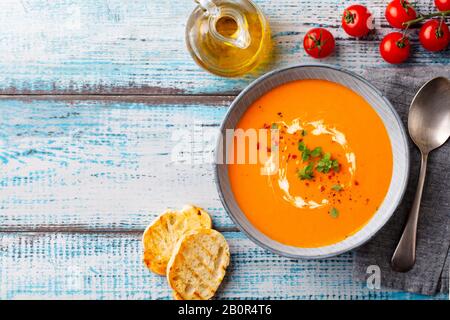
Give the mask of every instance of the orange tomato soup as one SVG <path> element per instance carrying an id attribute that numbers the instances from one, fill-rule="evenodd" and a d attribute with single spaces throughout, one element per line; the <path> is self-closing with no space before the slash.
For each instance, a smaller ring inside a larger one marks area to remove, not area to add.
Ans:
<path id="1" fill-rule="evenodd" d="M 257 129 L 259 140 L 256 146 L 250 142 L 250 135 L 244 136 L 246 163 L 237 163 L 238 137 L 234 138 L 232 161 L 228 166 L 231 187 L 238 205 L 253 225 L 270 238 L 284 244 L 300 247 L 320 247 L 340 242 L 362 228 L 373 216 L 382 202 L 389 188 L 392 174 L 392 152 L 389 136 L 379 116 L 363 98 L 346 87 L 332 82 L 320 80 L 299 80 L 282 85 L 270 91 L 251 105 L 238 123 L 237 129 Z M 248 161 L 252 146 L 258 150 L 258 162 Z M 268 137 L 262 137 L 260 129 L 268 129 Z M 266 156 L 261 156 L 261 151 L 265 151 Z"/>

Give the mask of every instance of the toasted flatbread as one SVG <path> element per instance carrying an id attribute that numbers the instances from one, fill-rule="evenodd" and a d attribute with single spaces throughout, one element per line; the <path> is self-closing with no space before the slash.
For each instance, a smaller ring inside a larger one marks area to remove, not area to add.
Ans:
<path id="1" fill-rule="evenodd" d="M 169 285 L 173 290 L 174 298 L 178 300 L 206 300 L 213 297 L 221 283 L 225 275 L 227 266 L 229 265 L 230 255 L 228 244 L 222 234 L 212 229 L 199 229 L 187 234 L 179 241 L 167 266 L 167 277 Z"/>
<path id="2" fill-rule="evenodd" d="M 185 234 L 197 229 L 211 228 L 211 219 L 207 212 L 200 208 L 190 205 L 184 207 L 180 212 L 168 210 L 158 217 L 151 225 L 147 227 L 143 235 L 143 249 L 144 247 L 143 261 L 152 272 L 162 275 L 166 275 L 167 264 L 172 254 L 174 248 L 179 239 Z"/>

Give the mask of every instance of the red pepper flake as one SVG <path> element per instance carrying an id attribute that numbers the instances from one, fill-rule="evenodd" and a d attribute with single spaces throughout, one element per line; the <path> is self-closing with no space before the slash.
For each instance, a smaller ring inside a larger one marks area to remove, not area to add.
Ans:
<path id="1" fill-rule="evenodd" d="M 277 114 L 279 117 L 283 117 L 283 116 L 282 112 L 278 112 Z"/>
<path id="2" fill-rule="evenodd" d="M 261 149 L 260 148 L 260 145 L 258 141 L 257 143 L 257 150 Z"/>
<path id="3" fill-rule="evenodd" d="M 307 182 L 304 184 L 307 186 L 309 186 L 309 183 Z"/>
<path id="4" fill-rule="evenodd" d="M 358 186 L 359 184 L 359 182 L 358 181 L 354 181 L 355 186 Z"/>
<path id="5" fill-rule="evenodd" d="M 264 123 L 263 126 L 264 129 L 270 129 L 270 125 L 266 123 Z"/>
<path id="6" fill-rule="evenodd" d="M 324 186 L 320 186 L 320 192 L 324 192 L 325 191 L 325 187 Z"/>

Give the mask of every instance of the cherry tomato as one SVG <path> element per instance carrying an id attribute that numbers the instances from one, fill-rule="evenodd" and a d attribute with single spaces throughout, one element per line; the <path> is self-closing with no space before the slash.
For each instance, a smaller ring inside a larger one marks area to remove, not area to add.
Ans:
<path id="1" fill-rule="evenodd" d="M 443 20 L 432 19 L 428 21 L 422 26 L 420 30 L 419 37 L 420 42 L 425 49 L 431 51 L 440 51 L 446 49 L 450 41 L 450 32 L 448 27 Z"/>
<path id="2" fill-rule="evenodd" d="M 395 0 L 390 2 L 386 9 L 385 16 L 390 25 L 395 28 L 404 29 L 405 27 L 403 23 L 417 18 L 417 14 L 414 8 L 410 5 L 408 1 L 404 0 Z"/>
<path id="3" fill-rule="evenodd" d="M 316 58 L 324 58 L 330 55 L 334 51 L 335 45 L 335 40 L 332 34 L 327 30 L 323 28 L 313 28 L 307 32 L 304 38 L 303 45 L 305 50 L 311 57 Z"/>
<path id="4" fill-rule="evenodd" d="M 365 6 L 359 5 L 352 5 L 347 8 L 344 11 L 342 19 L 342 26 L 345 32 L 349 35 L 355 37 L 362 37 L 367 35 L 373 28 L 373 16 L 368 10 Z"/>
<path id="5" fill-rule="evenodd" d="M 440 11 L 445 11 L 450 10 L 450 0 L 436 0 L 434 1 L 436 6 L 439 10 Z"/>
<path id="6" fill-rule="evenodd" d="M 386 35 L 383 39 L 380 45 L 380 53 L 384 60 L 392 64 L 396 64 L 401 63 L 408 59 L 410 52 L 410 44 L 409 39 L 399 32 L 393 32 Z"/>

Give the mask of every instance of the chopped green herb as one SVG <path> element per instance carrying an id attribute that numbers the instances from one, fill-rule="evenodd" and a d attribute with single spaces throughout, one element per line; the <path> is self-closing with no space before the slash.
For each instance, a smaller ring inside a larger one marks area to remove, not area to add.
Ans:
<path id="1" fill-rule="evenodd" d="M 339 164 L 337 160 L 333 160 L 332 163 L 332 167 L 335 172 L 338 172 L 340 168 L 339 165 Z"/>
<path id="2" fill-rule="evenodd" d="M 307 135 L 307 131 L 306 130 L 302 130 L 301 134 L 302 136 L 306 136 Z"/>
<path id="3" fill-rule="evenodd" d="M 336 184 L 331 187 L 331 188 L 336 191 L 340 191 L 344 189 L 343 188 L 340 184 Z"/>
<path id="4" fill-rule="evenodd" d="M 309 164 L 297 172 L 298 176 L 301 180 L 309 180 L 313 178 L 313 164 Z"/>
<path id="5" fill-rule="evenodd" d="M 322 155 L 322 148 L 320 147 L 316 147 L 313 151 L 312 149 L 311 156 L 314 157 L 318 157 Z"/>
<path id="6" fill-rule="evenodd" d="M 305 143 L 302 141 L 300 141 L 298 145 L 298 150 L 301 151 L 305 151 L 307 149 Z"/>
<path id="7" fill-rule="evenodd" d="M 318 161 L 310 162 L 306 168 L 299 170 L 299 178 L 304 179 L 312 179 L 312 173 L 314 168 L 319 172 L 324 173 L 328 173 L 332 169 L 337 173 L 341 167 L 336 159 L 331 160 L 331 152 L 323 153 L 322 147 L 317 147 L 312 150 L 309 149 L 303 141 L 299 141 L 298 145 L 298 149 L 301 153 L 301 158 L 304 163 L 312 158 L 320 158 Z M 304 171 L 307 167 L 308 171 Z"/>
<path id="8" fill-rule="evenodd" d="M 278 125 L 276 123 L 272 123 L 271 128 L 272 129 L 278 129 Z"/>
<path id="9" fill-rule="evenodd" d="M 308 149 L 306 149 L 306 150 L 302 152 L 302 161 L 304 161 L 304 162 L 308 160 L 310 157 L 311 151 Z"/>
<path id="10" fill-rule="evenodd" d="M 328 170 L 326 164 L 324 161 L 320 160 L 317 165 L 316 168 L 316 169 L 318 172 L 325 173 L 329 172 L 329 168 Z"/>
<path id="11" fill-rule="evenodd" d="M 330 211 L 329 213 L 332 218 L 337 218 L 339 216 L 339 212 L 334 206 Z"/>
<path id="12" fill-rule="evenodd" d="M 331 160 L 331 154 L 329 153 L 325 153 L 322 158 L 318 161 L 316 166 L 316 170 L 323 173 L 327 173 L 332 169 L 337 172 L 339 171 L 339 164 L 337 160 Z"/>
<path id="13" fill-rule="evenodd" d="M 304 162 L 308 160 L 310 158 L 311 152 L 306 146 L 302 140 L 301 142 L 299 142 L 298 148 L 302 153 L 302 161 Z"/>

